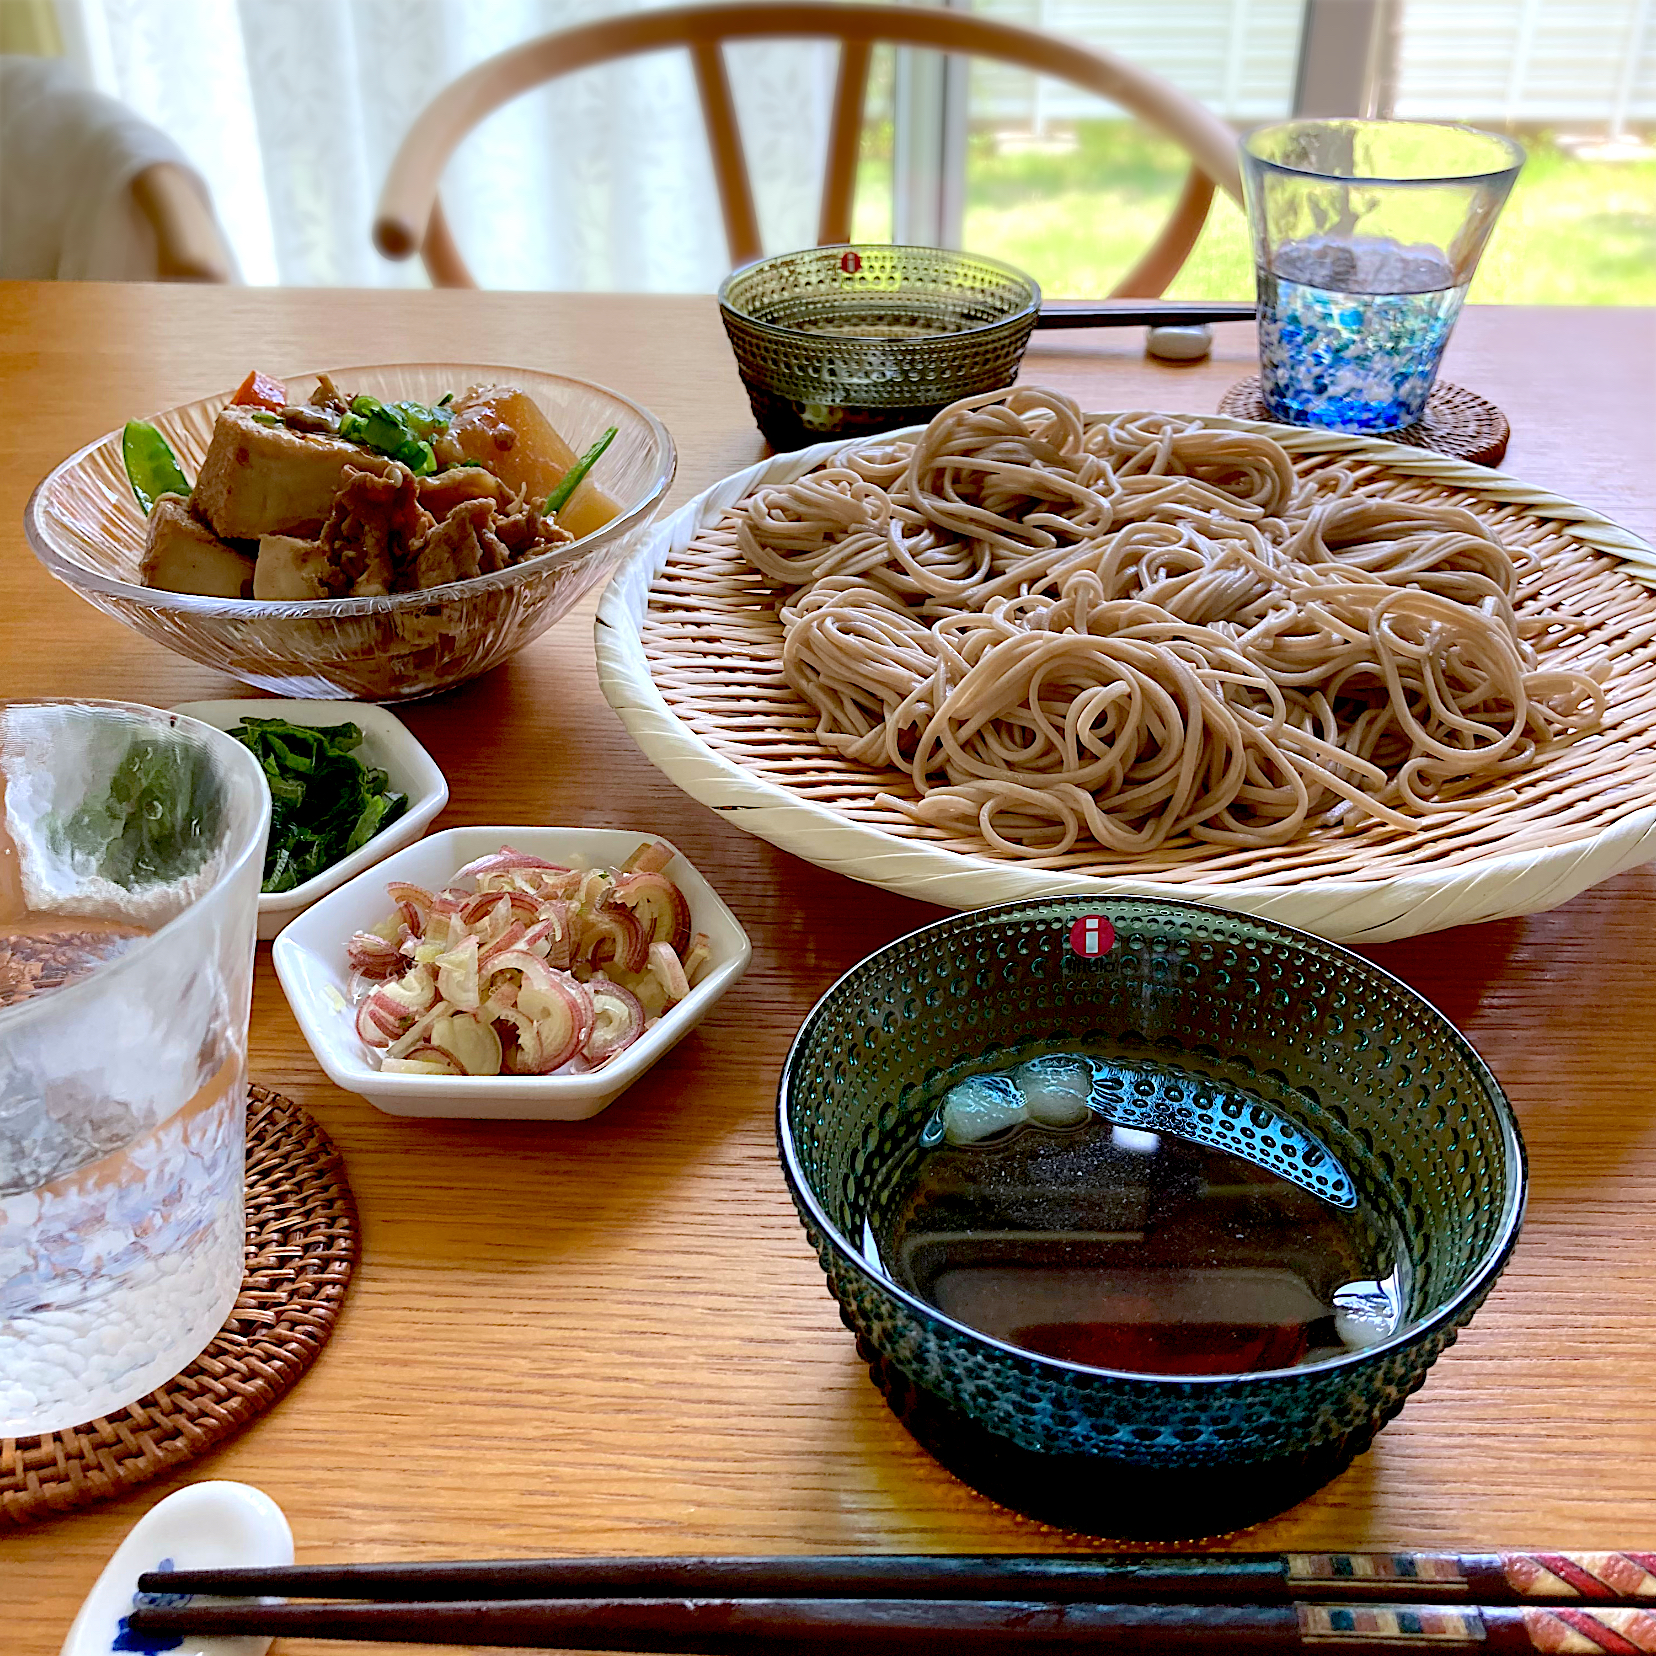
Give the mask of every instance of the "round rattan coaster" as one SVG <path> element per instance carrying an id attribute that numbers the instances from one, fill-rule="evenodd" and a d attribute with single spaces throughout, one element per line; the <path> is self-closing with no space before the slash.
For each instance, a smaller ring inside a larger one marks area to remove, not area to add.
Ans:
<path id="1" fill-rule="evenodd" d="M 43 1436 L 0 1440 L 0 1531 L 88 1507 L 118 1496 L 215 1448 L 279 1399 L 312 1363 L 331 1333 L 359 1252 L 358 1219 L 342 1160 L 325 1131 L 295 1102 L 256 1085 L 250 1087 L 246 1167 L 246 1269 L 242 1290 L 227 1322 L 205 1351 L 177 1377 L 116 1415 Z"/>
<path id="2" fill-rule="evenodd" d="M 1387 440 L 1448 455 L 1477 465 L 1497 466 L 1505 454 L 1511 431 L 1506 417 L 1493 403 L 1462 387 L 1439 381 L 1431 391 L 1423 419 L 1416 425 L 1383 434 Z M 1220 399 L 1218 412 L 1231 417 L 1267 421 L 1273 419 L 1263 402 L 1258 376 L 1252 376 L 1231 386 Z"/>

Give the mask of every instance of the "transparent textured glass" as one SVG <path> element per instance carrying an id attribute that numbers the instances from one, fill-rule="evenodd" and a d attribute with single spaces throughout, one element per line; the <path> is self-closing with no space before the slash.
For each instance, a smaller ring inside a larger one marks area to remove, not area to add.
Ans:
<path id="1" fill-rule="evenodd" d="M 1257 129 L 1243 141 L 1243 170 L 1258 282 L 1261 388 L 1271 416 L 1286 423 L 1362 432 L 1397 430 L 1420 420 L 1448 339 L 1491 230 L 1523 163 L 1523 151 L 1512 139 L 1456 126 L 1392 121 L 1290 121 Z"/>
<path id="2" fill-rule="evenodd" d="M 121 1408 L 173 1377 L 212 1340 L 232 1307 L 243 1279 L 246 1050 L 258 897 L 270 802 L 259 764 L 242 744 L 194 720 L 124 703 L 17 703 L 0 709 L 0 761 L 8 842 L 46 842 L 51 823 L 107 796 L 112 776 L 135 736 L 177 742 L 205 758 L 220 808 L 202 837 L 206 861 L 183 880 L 122 885 L 119 897 L 77 877 L 49 897 L 30 895 L 29 914 L 132 921 L 151 933 L 87 976 L 0 1008 L 0 1437 L 25 1436 L 70 1427 Z"/>
<path id="3" fill-rule="evenodd" d="M 959 1476 L 1007 1505 L 1070 1528 L 1123 1537 L 1195 1537 L 1235 1528 L 1285 1508 L 1340 1472 L 1397 1410 L 1489 1292 L 1515 1241 L 1523 1209 L 1526 1161 L 1515 1119 L 1494 1078 L 1456 1029 L 1423 998 L 1356 954 L 1280 925 L 1188 904 L 1141 899 L 1065 899 L 1011 904 L 946 919 L 889 945 L 854 968 L 810 1012 L 786 1061 L 778 1105 L 784 1168 L 803 1223 L 876 1381 L 911 1432 Z M 1329 1148 L 1354 1182 L 1360 1200 L 1401 1238 L 1409 1287 L 1398 1332 L 1364 1352 L 1283 1371 L 1186 1378 L 1112 1372 L 1035 1355 L 971 1330 L 895 1285 L 864 1246 L 908 1186 L 921 1130 L 949 1085 L 1020 1059 L 1066 1049 L 1124 1054 L 1161 1075 L 1160 1094 L 1203 1113 L 1208 1127 L 1249 1142 L 1268 1115 L 1284 1118 Z M 1105 956 L 1085 960 L 1069 946 L 1076 920 L 1099 913 L 1112 921 L 1116 941 Z M 1216 1091 L 1259 1101 L 1260 1115 L 1207 1108 Z"/>
<path id="4" fill-rule="evenodd" d="M 513 384 L 529 394 L 579 453 L 612 424 L 619 432 L 593 471 L 594 481 L 623 506 L 619 516 L 597 533 L 503 571 L 448 585 L 389 596 L 277 603 L 170 593 L 143 586 L 139 578 L 146 523 L 126 478 L 117 431 L 62 462 L 36 490 L 25 512 L 25 530 L 33 550 L 50 572 L 102 610 L 179 653 L 281 696 L 395 701 L 434 694 L 489 671 L 537 637 L 622 564 L 646 532 L 674 473 L 674 446 L 664 426 L 639 404 L 589 382 L 519 368 L 441 363 L 334 369 L 332 373 L 342 390 L 429 403 L 477 383 Z M 169 440 L 188 478 L 196 475 L 228 392 L 149 417 Z M 314 376 L 292 376 L 287 381 L 290 397 L 303 402 L 316 382 Z"/>
<path id="5" fill-rule="evenodd" d="M 934 248 L 853 244 L 811 249 L 760 260 L 732 274 L 720 290 L 721 312 L 759 428 L 778 451 L 922 423 L 959 398 L 1011 385 L 1039 311 L 1040 289 L 1029 276 L 995 261 Z"/>

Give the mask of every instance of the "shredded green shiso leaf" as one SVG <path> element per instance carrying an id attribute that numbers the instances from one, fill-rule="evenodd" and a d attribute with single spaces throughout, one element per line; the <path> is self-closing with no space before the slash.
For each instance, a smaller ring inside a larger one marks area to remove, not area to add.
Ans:
<path id="1" fill-rule="evenodd" d="M 360 728 L 351 723 L 322 728 L 305 727 L 282 719 L 248 717 L 229 733 L 251 750 L 265 772 L 272 799 L 272 818 L 262 888 L 267 894 L 291 890 L 357 850 L 407 809 L 407 796 L 392 790 L 386 771 L 364 765 L 353 752 L 364 740 Z"/>
<path id="2" fill-rule="evenodd" d="M 211 854 L 219 836 L 223 809 L 222 789 L 207 755 L 190 745 L 163 737 L 135 737 L 114 773 L 106 795 L 85 800 L 72 815 L 53 824 L 48 835 L 55 848 L 89 864 L 96 874 L 127 890 L 182 878 L 199 871 Z"/>

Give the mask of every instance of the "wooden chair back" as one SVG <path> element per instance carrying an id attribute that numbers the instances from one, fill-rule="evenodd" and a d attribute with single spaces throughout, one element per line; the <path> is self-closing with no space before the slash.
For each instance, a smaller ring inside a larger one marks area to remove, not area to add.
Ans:
<path id="1" fill-rule="evenodd" d="M 157 162 L 134 177 L 131 188 L 135 204 L 155 233 L 158 280 L 227 283 L 232 280 L 232 262 L 211 205 L 205 200 L 196 181 L 181 168 L 170 162 Z"/>
<path id="2" fill-rule="evenodd" d="M 722 49 L 726 41 L 774 38 L 838 38 L 841 46 L 818 231 L 819 245 L 848 241 L 864 98 L 872 48 L 882 42 L 998 60 L 1073 83 L 1121 106 L 1180 144 L 1191 155 L 1192 168 L 1170 218 L 1147 252 L 1112 291 L 1116 297 L 1155 297 L 1165 290 L 1202 231 L 1215 185 L 1241 202 L 1236 136 L 1210 111 L 1166 82 L 1112 55 L 1017 26 L 950 10 L 798 0 L 794 3 L 705 4 L 636 12 L 540 37 L 476 65 L 441 93 L 414 123 L 392 163 L 375 218 L 374 242 L 387 257 L 406 258 L 419 249 L 435 286 L 476 287 L 445 221 L 438 192 L 440 176 L 458 144 L 482 120 L 515 97 L 554 78 L 600 63 L 674 47 L 688 48 L 700 94 L 732 264 L 740 265 L 762 254 L 758 222 Z"/>

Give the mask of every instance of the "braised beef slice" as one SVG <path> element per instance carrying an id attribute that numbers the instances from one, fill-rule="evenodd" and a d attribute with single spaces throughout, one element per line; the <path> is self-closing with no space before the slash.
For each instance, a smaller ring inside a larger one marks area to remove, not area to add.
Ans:
<path id="1" fill-rule="evenodd" d="M 491 473 L 479 467 L 457 467 L 433 477 L 416 478 L 406 466 L 390 462 L 385 474 L 351 469 L 318 540 L 328 564 L 322 579 L 330 596 L 363 596 L 422 589 L 497 571 L 570 541 L 573 537 Z"/>
<path id="2" fill-rule="evenodd" d="M 408 468 L 394 463 L 387 475 L 350 470 L 319 539 L 332 567 L 327 580 L 331 595 L 382 595 L 395 590 L 408 590 L 417 548 L 436 521 L 420 506 L 416 480 Z"/>
<path id="3" fill-rule="evenodd" d="M 517 562 L 540 554 L 573 540 L 573 535 L 550 518 L 544 516 L 521 495 L 514 503 L 510 513 L 497 519 L 493 531 L 505 547 L 512 553 L 511 562 Z"/>
<path id="4" fill-rule="evenodd" d="M 289 429 L 311 434 L 324 435 L 337 434 L 340 420 L 339 412 L 330 406 L 290 405 L 281 410 L 281 419 Z"/>
<path id="5" fill-rule="evenodd" d="M 445 518 L 427 534 L 417 554 L 412 585 L 421 589 L 470 578 L 505 567 L 511 555 L 491 531 L 496 511 L 494 503 L 486 498 L 474 498 L 455 505 Z"/>
<path id="6" fill-rule="evenodd" d="M 462 501 L 486 499 L 502 510 L 511 509 L 516 499 L 514 493 L 499 477 L 480 466 L 462 465 L 452 467 L 435 475 L 419 479 L 418 487 L 421 504 L 438 520 L 442 520 Z"/>

